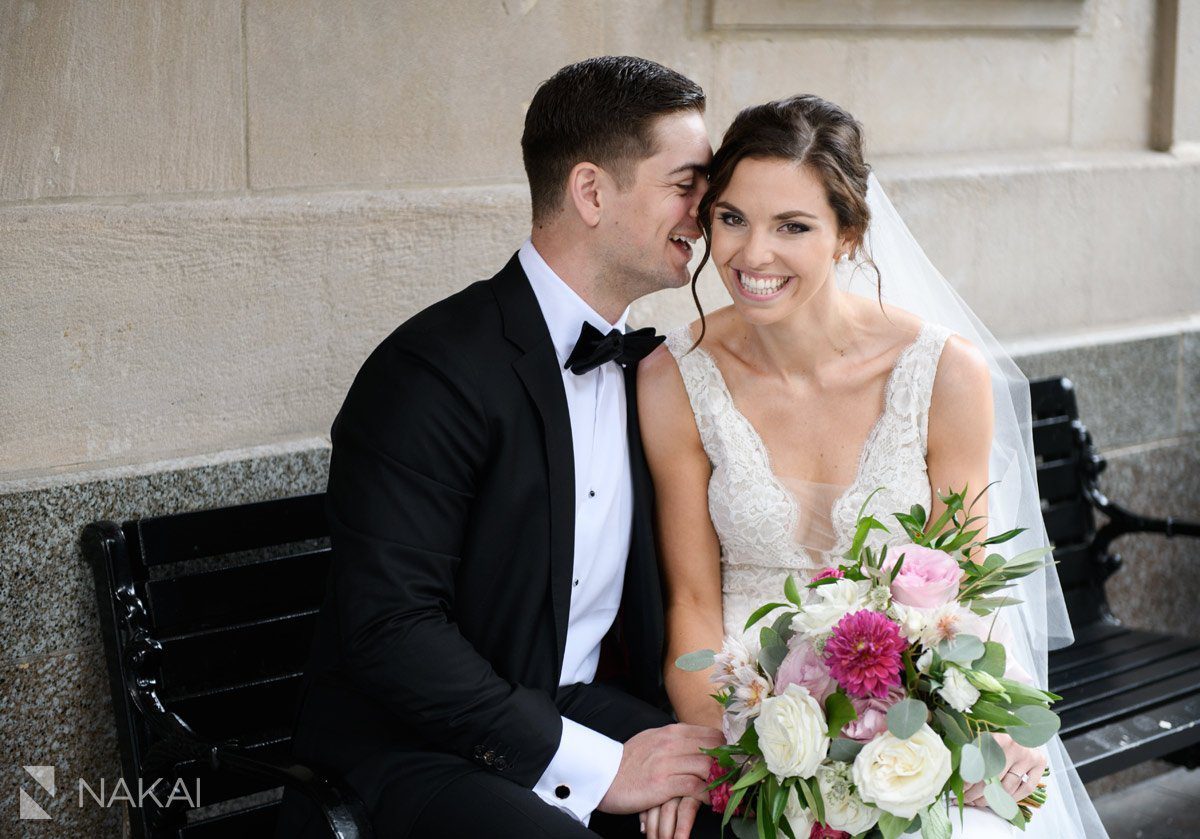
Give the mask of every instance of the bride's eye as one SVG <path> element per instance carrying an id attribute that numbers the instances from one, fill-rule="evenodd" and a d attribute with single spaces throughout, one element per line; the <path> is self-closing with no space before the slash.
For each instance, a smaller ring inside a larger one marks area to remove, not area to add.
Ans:
<path id="1" fill-rule="evenodd" d="M 805 224 L 792 222 L 784 225 L 782 229 L 787 233 L 792 234 L 796 234 L 808 232 L 812 229 Z"/>
<path id="2" fill-rule="evenodd" d="M 721 213 L 718 217 L 721 222 L 727 226 L 739 226 L 745 223 L 741 217 L 734 213 L 726 211 Z"/>

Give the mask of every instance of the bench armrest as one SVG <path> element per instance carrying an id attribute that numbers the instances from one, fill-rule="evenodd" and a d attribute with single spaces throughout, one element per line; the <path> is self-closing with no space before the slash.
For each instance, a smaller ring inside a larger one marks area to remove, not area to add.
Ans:
<path id="1" fill-rule="evenodd" d="M 213 746 L 209 757 L 214 768 L 228 771 L 245 776 L 264 779 L 293 788 L 302 793 L 319 808 L 333 837 L 337 839 L 372 839 L 374 832 L 365 807 L 354 791 L 341 780 L 324 775 L 310 767 L 299 763 L 279 764 L 248 756 L 235 747 Z"/>
<path id="2" fill-rule="evenodd" d="M 1135 513 L 1109 500 L 1094 484 L 1085 490 L 1096 509 L 1103 514 L 1108 520 L 1096 533 L 1093 543 L 1093 549 L 1098 556 L 1108 555 L 1111 543 L 1118 538 L 1132 533 L 1157 533 L 1167 537 L 1182 536 L 1200 537 L 1200 523 L 1180 519 L 1170 516 L 1160 518 L 1145 516 Z"/>

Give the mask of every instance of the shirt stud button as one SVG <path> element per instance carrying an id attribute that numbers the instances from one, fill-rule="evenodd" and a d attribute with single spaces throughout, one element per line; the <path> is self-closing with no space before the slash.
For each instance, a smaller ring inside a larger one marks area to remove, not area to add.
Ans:
<path id="1" fill-rule="evenodd" d="M 595 497 L 596 494 L 594 490 L 589 490 L 588 494 L 590 498 L 591 497 Z"/>
<path id="2" fill-rule="evenodd" d="M 577 578 L 573 581 L 573 585 L 575 586 L 578 586 L 580 582 Z"/>

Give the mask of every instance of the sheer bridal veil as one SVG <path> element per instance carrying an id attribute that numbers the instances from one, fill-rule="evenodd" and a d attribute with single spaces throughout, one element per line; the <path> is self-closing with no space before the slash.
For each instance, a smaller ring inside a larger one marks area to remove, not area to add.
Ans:
<path id="1" fill-rule="evenodd" d="M 1031 431 L 1032 426 L 1029 384 L 1010 356 L 928 259 L 885 194 L 874 173 L 869 178 L 868 201 L 871 217 L 864 250 L 879 269 L 879 292 L 884 302 L 946 327 L 972 343 L 986 357 L 991 374 L 994 401 L 995 429 L 990 459 L 990 478 L 994 483 L 988 493 L 988 518 L 998 528 L 1024 527 L 1026 532 L 1001 547 L 1008 556 L 1049 544 L 1041 515 Z M 1021 580 L 1010 593 L 1022 602 L 1004 609 L 1012 636 L 1009 653 L 1041 687 L 1046 687 L 1048 650 L 1070 645 L 1073 636 L 1056 571 L 1051 566 Z M 1045 744 L 1050 759 L 1049 800 L 1030 823 L 1026 836 L 1093 839 L 1107 835 L 1058 737 Z M 853 266 L 839 266 L 839 285 L 854 294 L 865 272 Z M 876 291 L 874 282 L 863 292 L 874 298 Z"/>

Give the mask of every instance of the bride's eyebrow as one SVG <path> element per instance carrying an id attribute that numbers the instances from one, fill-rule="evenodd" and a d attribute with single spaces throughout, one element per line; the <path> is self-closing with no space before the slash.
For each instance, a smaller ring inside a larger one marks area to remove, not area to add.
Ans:
<path id="1" fill-rule="evenodd" d="M 819 220 L 817 216 L 806 211 L 800 210 L 791 210 L 776 214 L 772 220 L 783 221 L 797 217 L 805 217 L 815 220 Z M 744 217 L 746 213 L 727 201 L 720 201 L 714 206 L 725 209 Z"/>

